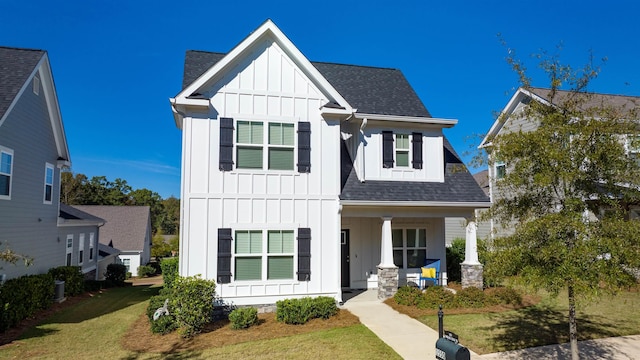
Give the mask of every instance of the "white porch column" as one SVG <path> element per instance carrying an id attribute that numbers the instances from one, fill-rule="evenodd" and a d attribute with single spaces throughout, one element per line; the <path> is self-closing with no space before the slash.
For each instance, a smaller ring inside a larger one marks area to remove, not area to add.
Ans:
<path id="1" fill-rule="evenodd" d="M 478 257 L 477 242 L 477 238 L 476 231 L 477 227 L 475 221 L 469 220 L 466 227 L 465 256 L 465 261 L 461 264 L 472 265 L 479 265 Z"/>
<path id="2" fill-rule="evenodd" d="M 381 240 L 381 263 L 377 266 L 386 268 L 395 267 L 393 259 L 393 253 L 392 236 L 391 223 L 392 217 L 383 217 L 382 233 Z"/>

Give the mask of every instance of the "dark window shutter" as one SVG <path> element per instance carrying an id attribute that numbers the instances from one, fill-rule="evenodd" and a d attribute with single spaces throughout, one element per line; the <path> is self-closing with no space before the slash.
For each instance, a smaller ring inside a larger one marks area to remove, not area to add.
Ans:
<path id="1" fill-rule="evenodd" d="M 303 173 L 310 173 L 310 122 L 299 122 L 298 125 L 298 172 Z"/>
<path id="2" fill-rule="evenodd" d="M 298 228 L 298 270 L 297 272 L 299 281 L 310 281 L 310 260 L 311 254 L 310 250 L 311 230 L 310 228 Z"/>
<path id="3" fill-rule="evenodd" d="M 422 137 L 422 133 L 413 132 L 412 135 L 412 146 L 413 158 L 412 163 L 414 169 L 423 169 L 422 148 L 423 139 Z"/>
<path id="4" fill-rule="evenodd" d="M 231 283 L 231 269 L 232 247 L 232 234 L 231 236 L 232 229 L 228 228 L 218 228 L 218 242 L 217 283 Z"/>
<path id="5" fill-rule="evenodd" d="M 394 158 L 393 154 L 394 150 L 393 139 L 393 133 L 390 131 L 382 131 L 383 145 L 383 168 L 393 168 L 394 164 Z"/>
<path id="6" fill-rule="evenodd" d="M 219 169 L 222 171 L 231 171 L 233 166 L 233 134 L 234 130 L 232 118 L 220 118 L 220 138 L 219 161 Z"/>

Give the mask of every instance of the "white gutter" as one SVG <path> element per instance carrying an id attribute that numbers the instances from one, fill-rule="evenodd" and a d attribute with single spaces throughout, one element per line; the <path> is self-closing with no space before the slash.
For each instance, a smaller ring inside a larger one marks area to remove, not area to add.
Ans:
<path id="1" fill-rule="evenodd" d="M 340 203 L 345 206 L 386 206 L 409 207 L 453 207 L 476 208 L 487 208 L 491 207 L 491 202 L 450 202 L 428 201 L 382 201 L 360 200 L 341 200 Z"/>
<path id="2" fill-rule="evenodd" d="M 432 118 L 426 117 L 400 116 L 394 115 L 366 114 L 368 113 L 355 113 L 355 116 L 359 118 L 367 118 L 371 120 L 394 121 L 403 122 L 417 123 L 439 125 L 443 127 L 451 127 L 455 126 L 458 122 L 458 120 L 454 119 Z"/>

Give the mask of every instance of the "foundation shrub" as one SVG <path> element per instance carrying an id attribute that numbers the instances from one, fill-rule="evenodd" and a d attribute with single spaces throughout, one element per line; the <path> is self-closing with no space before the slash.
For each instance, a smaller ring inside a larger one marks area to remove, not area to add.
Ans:
<path id="1" fill-rule="evenodd" d="M 4 331 L 15 326 L 21 321 L 33 315 L 37 311 L 49 308 L 51 305 L 55 290 L 54 280 L 51 274 L 43 274 L 39 275 L 34 275 L 24 276 L 6 281 L 0 288 L 0 331 Z"/>
<path id="2" fill-rule="evenodd" d="M 231 324 L 231 329 L 245 329 L 258 323 L 257 309 L 252 307 L 247 308 L 238 308 L 234 310 L 230 313 L 228 317 Z"/>
<path id="3" fill-rule="evenodd" d="M 150 298 L 146 313 L 149 319 L 151 326 L 151 330 L 153 333 L 164 334 L 170 333 L 177 329 L 177 322 L 171 310 L 169 310 L 169 314 L 161 316 L 156 320 L 153 319 L 156 310 L 164 306 L 165 302 L 168 298 L 171 303 L 172 289 L 164 288 L 159 291 L 159 294 Z"/>
<path id="4" fill-rule="evenodd" d="M 127 272 L 126 270 L 126 266 L 122 264 L 110 264 L 107 266 L 107 270 L 105 274 L 106 281 L 112 286 L 124 286 L 125 281 Z"/>
<path id="5" fill-rule="evenodd" d="M 149 265 L 143 265 L 138 267 L 138 277 L 148 277 L 152 276 L 156 274 L 156 272 L 155 268 Z"/>
<path id="6" fill-rule="evenodd" d="M 215 289 L 216 285 L 214 281 L 203 279 L 198 276 L 190 277 L 177 277 L 174 281 L 171 287 L 171 294 L 169 302 L 169 309 L 175 316 L 180 334 L 184 338 L 190 338 L 201 332 L 201 331 L 206 324 L 212 321 L 212 315 L 214 307 Z"/>
<path id="7" fill-rule="evenodd" d="M 494 303 L 499 304 L 517 305 L 521 305 L 523 300 L 522 295 L 516 290 L 510 287 L 498 287 L 494 288 L 489 288 L 484 291 L 488 296 L 492 298 Z"/>
<path id="8" fill-rule="evenodd" d="M 418 308 L 425 309 L 437 309 L 439 305 L 443 305 L 444 307 L 451 308 L 455 306 L 455 295 L 441 286 L 431 286 L 426 289 L 423 293 L 417 304 L 416 304 Z"/>
<path id="9" fill-rule="evenodd" d="M 412 306 L 417 306 L 421 302 L 422 292 L 419 288 L 408 286 L 400 287 L 394 296 L 395 302 L 401 305 Z"/>
<path id="10" fill-rule="evenodd" d="M 462 308 L 481 308 L 491 304 L 491 300 L 482 290 L 475 287 L 468 287 L 457 292 L 455 296 L 454 303 L 455 307 Z"/>
<path id="11" fill-rule="evenodd" d="M 329 297 L 315 297 L 317 298 L 303 297 L 305 298 L 293 299 L 287 299 L 276 302 L 276 320 L 288 324 L 303 324 L 314 318 L 320 318 L 327 319 L 338 313 L 338 309 L 334 299 Z"/>
<path id="12" fill-rule="evenodd" d="M 313 311 L 312 318 L 317 318 L 328 319 L 338 313 L 338 309 L 334 298 L 328 297 L 317 297 L 312 299 L 313 305 Z"/>
<path id="13" fill-rule="evenodd" d="M 172 287 L 173 283 L 178 276 L 178 272 L 179 258 L 165 258 L 161 260 L 160 265 L 163 278 L 164 287 L 168 287 L 168 288 Z"/>
<path id="14" fill-rule="evenodd" d="M 51 268 L 48 273 L 56 280 L 64 281 L 64 296 L 76 296 L 84 292 L 84 275 L 82 274 L 81 267 L 77 266 L 60 266 L 62 267 Z"/>

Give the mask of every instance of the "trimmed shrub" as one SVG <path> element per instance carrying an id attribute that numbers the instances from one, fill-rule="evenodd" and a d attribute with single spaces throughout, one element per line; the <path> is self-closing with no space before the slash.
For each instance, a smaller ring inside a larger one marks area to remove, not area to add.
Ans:
<path id="1" fill-rule="evenodd" d="M 465 254 L 465 244 L 466 242 L 464 238 L 456 238 L 452 241 L 451 246 L 447 247 L 446 248 L 447 277 L 449 282 L 461 282 L 461 264 L 464 260 Z"/>
<path id="2" fill-rule="evenodd" d="M 497 304 L 522 305 L 522 296 L 519 292 L 512 288 L 508 287 L 498 287 L 496 288 L 490 288 L 484 291 L 489 297 L 494 299 L 493 303 Z"/>
<path id="3" fill-rule="evenodd" d="M 337 306 L 334 299 L 329 297 L 319 297 L 315 298 L 305 297 L 304 298 L 294 299 L 287 299 L 276 302 L 276 320 L 288 324 L 303 324 L 314 318 L 321 318 L 326 319 L 338 313 Z"/>
<path id="4" fill-rule="evenodd" d="M 11 327 L 15 326 L 22 320 L 35 314 L 36 311 L 47 309 L 51 306 L 55 291 L 54 277 L 48 273 L 47 274 L 23 276 L 19 278 L 8 280 L 0 287 L 0 331 L 4 331 Z"/>
<path id="5" fill-rule="evenodd" d="M 166 258 L 161 260 L 160 265 L 163 277 L 164 286 L 170 288 L 175 280 L 179 275 L 178 268 L 179 262 L 179 258 Z"/>
<path id="6" fill-rule="evenodd" d="M 431 286 L 424 291 L 422 296 L 419 300 L 417 307 L 423 309 L 438 309 L 439 305 L 443 304 L 443 307 L 450 308 L 454 307 L 454 303 L 455 295 L 441 286 Z"/>
<path id="7" fill-rule="evenodd" d="M 468 287 L 457 292 L 455 299 L 455 306 L 463 308 L 481 308 L 492 303 L 489 298 L 485 294 L 482 290 L 475 287 Z"/>
<path id="8" fill-rule="evenodd" d="M 419 288 L 408 286 L 400 287 L 394 296 L 396 302 L 401 305 L 412 306 L 416 306 L 421 302 L 422 292 Z"/>
<path id="9" fill-rule="evenodd" d="M 192 277 L 176 277 L 171 288 L 171 297 L 169 303 L 169 311 L 174 314 L 178 325 L 178 330 L 183 338 L 188 338 L 192 337 L 201 331 L 205 324 L 211 322 L 214 305 L 215 289 L 216 285 L 214 281 L 210 280 L 202 279 L 197 275 Z"/>
<path id="10" fill-rule="evenodd" d="M 152 276 L 156 274 L 155 268 L 151 266 L 148 265 L 138 266 L 138 277 L 147 277 Z"/>
<path id="11" fill-rule="evenodd" d="M 106 281 L 115 286 L 123 286 L 125 282 L 126 278 L 126 266 L 122 264 L 117 264 L 113 263 L 108 265 L 105 275 Z"/>
<path id="12" fill-rule="evenodd" d="M 231 323 L 231 329 L 245 329 L 255 324 L 258 322 L 257 309 L 252 307 L 246 308 L 239 308 L 232 311 L 229 315 L 229 319 Z"/>
<path id="13" fill-rule="evenodd" d="M 65 281 L 64 290 L 64 296 L 76 296 L 80 294 L 84 291 L 84 275 L 82 274 L 81 267 L 77 266 L 60 266 L 62 267 L 51 268 L 48 273 L 56 280 Z"/>
<path id="14" fill-rule="evenodd" d="M 152 333 L 166 334 L 170 333 L 177 329 L 178 326 L 175 317 L 170 308 L 169 309 L 169 314 L 162 316 L 156 320 L 153 319 L 156 310 L 164 306 L 166 300 L 169 299 L 169 303 L 171 303 L 172 290 L 170 289 L 164 288 L 160 290 L 159 294 L 150 298 L 146 313 L 149 319 Z"/>

